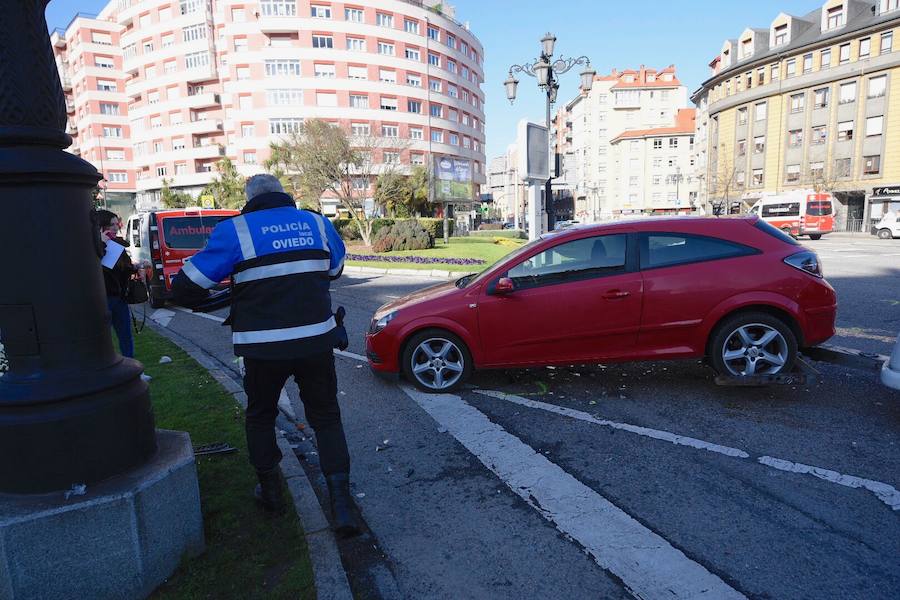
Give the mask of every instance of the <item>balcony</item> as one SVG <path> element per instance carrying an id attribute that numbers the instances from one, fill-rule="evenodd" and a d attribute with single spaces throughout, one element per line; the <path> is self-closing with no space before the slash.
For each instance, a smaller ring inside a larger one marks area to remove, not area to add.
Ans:
<path id="1" fill-rule="evenodd" d="M 199 144 L 190 149 L 187 155 L 188 158 L 195 159 L 217 159 L 225 155 L 225 148 L 218 144 Z"/>
<path id="2" fill-rule="evenodd" d="M 74 102 L 70 99 L 66 99 L 66 110 L 68 114 L 73 114 L 75 111 L 75 106 Z"/>
<path id="3" fill-rule="evenodd" d="M 70 76 L 66 73 L 61 71 L 60 74 L 60 80 L 62 87 L 64 91 L 68 91 L 72 89 L 72 85 Z"/>
<path id="4" fill-rule="evenodd" d="M 189 83 L 194 83 L 208 81 L 216 78 L 216 73 L 211 65 L 206 65 L 208 66 L 196 67 L 185 71 L 186 76 L 184 80 Z"/>
<path id="5" fill-rule="evenodd" d="M 203 108 L 216 107 L 222 105 L 219 93 L 207 92 L 187 96 L 186 105 L 190 108 Z"/>
<path id="6" fill-rule="evenodd" d="M 300 22 L 296 13 L 296 6 L 287 5 L 279 8 L 279 5 L 269 5 L 261 4 L 260 11 L 256 14 L 260 30 L 264 33 L 290 33 L 299 31 L 300 27 Z"/>
<path id="7" fill-rule="evenodd" d="M 180 127 L 179 132 L 194 134 L 215 133 L 220 133 L 223 129 L 223 121 L 216 119 L 205 119 L 203 120 L 197 120 L 178 126 Z"/>

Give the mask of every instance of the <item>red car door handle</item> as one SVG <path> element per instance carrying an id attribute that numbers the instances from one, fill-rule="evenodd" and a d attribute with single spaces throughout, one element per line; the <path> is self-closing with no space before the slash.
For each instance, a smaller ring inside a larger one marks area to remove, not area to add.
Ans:
<path id="1" fill-rule="evenodd" d="M 618 290 L 611 290 L 605 293 L 601 296 L 605 299 L 611 299 L 611 300 L 624 298 L 630 295 L 630 292 Z"/>

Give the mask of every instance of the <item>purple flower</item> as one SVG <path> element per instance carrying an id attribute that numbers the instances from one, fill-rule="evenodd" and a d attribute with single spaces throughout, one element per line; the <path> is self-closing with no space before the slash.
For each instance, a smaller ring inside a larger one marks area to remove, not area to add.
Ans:
<path id="1" fill-rule="evenodd" d="M 480 259 L 464 258 L 445 258 L 433 257 L 411 256 L 387 256 L 369 255 L 347 254 L 345 258 L 352 261 L 367 262 L 411 263 L 420 264 L 444 264 L 468 266 L 469 265 L 483 265 L 486 261 Z"/>

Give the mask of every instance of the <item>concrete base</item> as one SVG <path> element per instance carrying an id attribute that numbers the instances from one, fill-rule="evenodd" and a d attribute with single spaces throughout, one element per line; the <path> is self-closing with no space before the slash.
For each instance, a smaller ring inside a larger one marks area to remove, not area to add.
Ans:
<path id="1" fill-rule="evenodd" d="M 63 493 L 40 495 L 0 495 L 0 600 L 63 598 L 120 599 L 145 598 L 172 574 L 184 556 L 196 556 L 204 550 L 204 536 L 197 476 L 192 446 L 188 433 L 160 430 L 157 434 L 158 452 L 146 465 L 88 488 L 85 494 L 65 499 Z"/>

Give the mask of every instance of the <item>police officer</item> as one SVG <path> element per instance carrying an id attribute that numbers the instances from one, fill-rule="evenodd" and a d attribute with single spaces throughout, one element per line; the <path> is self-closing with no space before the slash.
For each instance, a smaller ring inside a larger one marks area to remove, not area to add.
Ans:
<path id="1" fill-rule="evenodd" d="M 331 308 L 330 281 L 341 276 L 346 248 L 330 221 L 317 213 L 297 208 L 276 177 L 256 174 L 245 183 L 248 202 L 240 215 L 217 224 L 204 250 L 187 262 L 172 283 L 174 299 L 190 305 L 207 296 L 209 289 L 230 276 L 233 286 L 231 320 L 235 355 L 244 357 L 245 372 L 244 385 L 247 396 L 246 433 L 250 460 L 260 480 L 254 494 L 263 508 L 275 512 L 284 511 L 283 485 L 278 466 L 282 456 L 277 446 L 274 429 L 280 392 L 289 376 L 295 377 L 308 419 L 317 437 L 321 467 L 328 485 L 334 526 L 338 534 L 351 535 L 358 532 L 349 489 L 349 456 L 338 405 L 333 350 L 341 335 Z"/>

